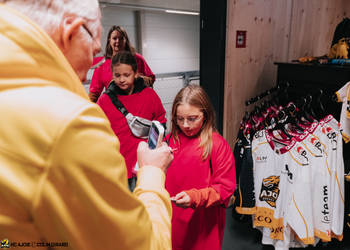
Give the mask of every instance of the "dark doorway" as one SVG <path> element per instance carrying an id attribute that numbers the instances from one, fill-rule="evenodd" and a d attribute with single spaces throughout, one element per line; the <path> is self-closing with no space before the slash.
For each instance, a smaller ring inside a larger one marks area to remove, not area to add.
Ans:
<path id="1" fill-rule="evenodd" d="M 217 117 L 217 128 L 222 135 L 223 125 L 224 94 L 225 66 L 225 57 L 226 35 L 226 11 L 227 1 L 225 0 L 214 1 L 208 0 L 201 0 L 200 3 L 200 79 L 201 85 L 207 92 L 213 104 Z"/>

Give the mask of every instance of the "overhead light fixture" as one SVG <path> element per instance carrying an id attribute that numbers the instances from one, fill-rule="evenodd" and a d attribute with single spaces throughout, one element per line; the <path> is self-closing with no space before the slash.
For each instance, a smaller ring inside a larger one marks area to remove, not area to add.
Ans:
<path id="1" fill-rule="evenodd" d="M 166 13 L 178 14 L 193 15 L 199 15 L 199 13 L 197 12 L 184 11 L 172 10 L 165 10 Z"/>

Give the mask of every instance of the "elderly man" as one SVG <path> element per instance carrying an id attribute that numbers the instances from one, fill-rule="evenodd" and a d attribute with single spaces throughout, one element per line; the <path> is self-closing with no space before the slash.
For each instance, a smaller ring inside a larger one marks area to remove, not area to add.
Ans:
<path id="1" fill-rule="evenodd" d="M 138 177 L 139 181 L 134 193 L 130 193 L 128 189 L 125 163 L 119 151 L 119 141 L 114 135 L 107 119 L 98 106 L 90 102 L 81 83 L 91 65 L 94 54 L 99 53 L 101 32 L 100 13 L 97 0 L 0 0 L 0 112 L 1 116 L 0 131 L 0 238 L 5 245 L 15 246 L 19 244 L 36 248 L 44 245 L 59 246 L 74 249 L 171 249 L 170 230 L 171 206 L 169 196 L 164 187 L 165 172 L 172 159 L 169 148 L 165 145 L 155 150 L 150 151 L 145 143 L 140 144 L 138 154 L 140 169 Z"/>

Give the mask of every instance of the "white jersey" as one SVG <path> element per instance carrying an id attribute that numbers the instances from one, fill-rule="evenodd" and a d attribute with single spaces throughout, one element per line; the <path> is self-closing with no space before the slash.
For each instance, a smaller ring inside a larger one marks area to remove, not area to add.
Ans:
<path id="1" fill-rule="evenodd" d="M 323 223 L 330 219 L 331 232 L 320 230 L 316 227 L 315 235 L 325 241 L 330 241 L 332 236 L 340 241 L 342 238 L 344 211 L 344 163 L 342 153 L 342 139 L 339 130 L 339 124 L 330 114 L 318 123 L 313 123 L 311 127 L 307 130 L 320 140 L 321 144 L 324 148 L 327 161 L 327 165 L 330 172 L 330 176 L 329 189 L 324 189 L 323 195 L 324 195 L 324 201 L 320 200 L 321 204 L 319 206 L 315 206 L 315 211 L 322 212 L 324 218 Z M 320 225 L 320 221 L 318 219 L 316 223 Z M 331 127 L 337 128 L 335 130 Z M 318 195 L 320 199 L 322 196 Z M 324 181 L 321 177 L 320 180 Z M 320 184 L 318 188 L 321 188 Z M 318 218 L 322 218 L 322 216 Z"/>
<path id="2" fill-rule="evenodd" d="M 322 125 L 321 131 L 325 136 L 328 139 L 328 143 L 331 147 L 328 149 L 332 164 L 331 169 L 332 173 L 331 186 L 331 208 L 330 208 L 332 216 L 332 236 L 338 239 L 338 240 L 342 240 L 343 232 L 344 208 L 344 167 L 342 137 L 341 132 L 340 134 L 339 124 L 333 116 L 329 115 L 320 122 L 321 127 Z"/>
<path id="3" fill-rule="evenodd" d="M 255 136 L 252 144 L 254 165 L 254 180 L 256 200 L 256 214 L 254 218 L 254 226 L 260 226 L 270 228 L 270 238 L 276 240 L 282 240 L 286 241 L 290 238 L 288 234 L 287 225 L 295 232 L 300 240 L 306 244 L 314 244 L 314 236 L 312 210 L 310 203 L 312 193 L 310 183 L 311 177 L 309 160 L 310 154 L 300 143 L 293 138 L 288 146 L 278 148 L 276 142 L 272 141 L 268 131 L 259 131 Z"/>
<path id="4" fill-rule="evenodd" d="M 306 130 L 304 133 L 296 138 L 310 154 L 310 165 L 312 174 L 311 175 L 312 204 L 313 211 L 314 233 L 316 236 L 324 241 L 331 241 L 331 197 L 332 193 L 331 188 L 331 177 L 332 175 L 330 167 L 327 161 L 326 148 L 325 144 L 321 143 L 321 139 Z M 310 130 L 312 132 L 321 126 L 317 123 L 313 123 Z"/>
<path id="5" fill-rule="evenodd" d="M 341 113 L 340 122 L 342 130 L 342 134 L 343 138 L 346 143 L 350 141 L 350 86 L 350 82 L 348 82 L 340 89 L 336 92 L 338 102 L 342 102 L 342 106 Z"/>

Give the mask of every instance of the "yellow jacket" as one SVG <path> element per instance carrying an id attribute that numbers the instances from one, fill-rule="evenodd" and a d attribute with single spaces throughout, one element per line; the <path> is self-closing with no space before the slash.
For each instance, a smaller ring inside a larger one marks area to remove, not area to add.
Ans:
<path id="1" fill-rule="evenodd" d="M 107 119 L 98 106 L 90 102 L 81 83 L 69 63 L 53 41 L 43 30 L 24 16 L 0 3 L 0 134 L 0 240 L 8 239 L 12 246 L 19 244 L 37 247 L 48 243 L 69 246 L 62 249 L 141 249 L 171 249 L 170 230 L 171 206 L 169 196 L 164 187 L 165 176 L 160 169 L 150 166 L 143 167 L 139 173 L 139 183 L 133 194 L 128 191 L 125 162 L 119 151 L 119 142 L 110 127 Z"/>

